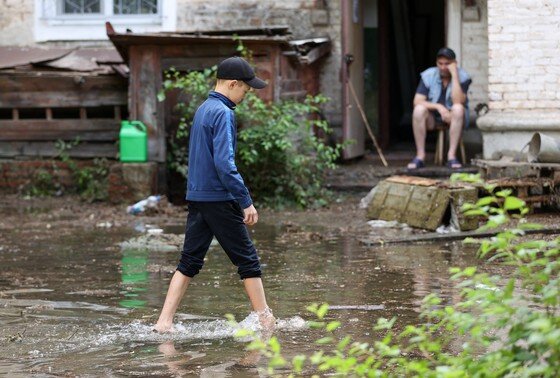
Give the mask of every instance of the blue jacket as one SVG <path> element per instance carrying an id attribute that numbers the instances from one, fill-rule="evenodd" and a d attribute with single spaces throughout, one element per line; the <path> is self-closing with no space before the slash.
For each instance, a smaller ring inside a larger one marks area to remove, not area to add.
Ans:
<path id="1" fill-rule="evenodd" d="M 234 113 L 235 103 L 222 94 L 211 91 L 207 99 L 196 111 L 190 133 L 187 190 L 186 199 L 190 201 L 209 202 L 236 200 L 243 209 L 249 207 L 253 202 L 241 176 L 238 172 L 235 162 L 236 140 L 237 133 Z"/>

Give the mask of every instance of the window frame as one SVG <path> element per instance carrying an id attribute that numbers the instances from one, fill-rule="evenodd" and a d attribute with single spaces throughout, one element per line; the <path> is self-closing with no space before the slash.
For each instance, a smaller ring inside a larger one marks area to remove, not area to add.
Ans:
<path id="1" fill-rule="evenodd" d="M 56 14 L 48 17 L 55 25 L 57 20 L 64 21 L 67 25 L 69 21 L 74 21 L 77 23 L 87 23 L 91 20 L 97 20 L 101 19 L 105 20 L 108 18 L 129 18 L 140 23 L 151 22 L 154 20 L 160 20 L 162 13 L 162 4 L 166 0 L 158 0 L 158 12 L 155 14 L 114 14 L 114 4 L 115 0 L 100 0 L 100 13 L 68 14 L 64 14 L 62 11 L 64 0 L 42 0 L 46 2 L 55 2 L 56 10 Z"/>
<path id="2" fill-rule="evenodd" d="M 150 32 L 175 31 L 177 14 L 176 15 L 177 0 L 158 0 L 158 14 L 114 14 L 114 0 L 101 0 L 101 13 L 71 14 L 62 14 L 63 0 L 35 0 L 35 42 L 55 41 L 106 40 L 105 22 L 111 22 L 117 32 L 123 32 L 131 28 L 134 32 Z"/>

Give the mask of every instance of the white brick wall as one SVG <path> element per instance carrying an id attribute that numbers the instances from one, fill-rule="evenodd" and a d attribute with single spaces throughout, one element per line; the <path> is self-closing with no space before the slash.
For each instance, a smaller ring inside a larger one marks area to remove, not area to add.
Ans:
<path id="1" fill-rule="evenodd" d="M 551 110 L 560 108 L 559 84 L 560 80 L 560 0 L 488 0 L 488 39 L 489 57 L 488 94 L 490 101 L 490 110 Z"/>
<path id="2" fill-rule="evenodd" d="M 487 0 L 477 0 L 476 4 L 480 12 L 480 21 L 463 21 L 462 26 L 462 56 L 463 62 L 459 62 L 462 66 L 471 76 L 473 81 L 469 89 L 469 99 L 472 112 L 478 103 L 489 103 L 488 82 L 488 23 Z"/>
<path id="3" fill-rule="evenodd" d="M 0 45 L 30 45 L 34 43 L 33 33 L 34 13 L 34 0 L 0 0 Z"/>

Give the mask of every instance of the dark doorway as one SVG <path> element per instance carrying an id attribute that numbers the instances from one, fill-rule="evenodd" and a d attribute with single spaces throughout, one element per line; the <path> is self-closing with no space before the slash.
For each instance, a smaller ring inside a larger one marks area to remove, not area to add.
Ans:
<path id="1" fill-rule="evenodd" d="M 420 72 L 435 64 L 435 55 L 438 49 L 445 45 L 445 0 L 377 0 L 378 23 L 378 42 L 379 66 L 378 70 L 379 86 L 379 134 L 382 145 L 397 149 L 402 145 L 404 149 L 414 143 L 411 125 L 412 102 L 418 82 Z"/>

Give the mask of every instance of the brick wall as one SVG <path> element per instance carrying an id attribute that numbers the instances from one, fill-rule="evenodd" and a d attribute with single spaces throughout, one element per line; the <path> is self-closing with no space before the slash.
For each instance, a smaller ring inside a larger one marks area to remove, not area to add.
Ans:
<path id="1" fill-rule="evenodd" d="M 477 104 L 482 103 L 488 103 L 488 23 L 487 0 L 477 0 L 476 4 L 480 12 L 480 16 L 479 20 L 473 20 L 463 17 L 462 30 L 462 60 L 461 65 L 472 77 L 473 81 L 469 89 L 470 110 L 473 111 Z"/>
<path id="2" fill-rule="evenodd" d="M 341 104 L 341 95 L 339 77 L 340 58 L 341 54 L 340 35 L 340 1 L 306 0 L 242 0 L 238 1 L 224 0 L 209 1 L 205 0 L 178 0 L 177 9 L 178 16 L 177 30 L 184 31 L 228 29 L 250 27 L 260 27 L 270 25 L 287 25 L 295 38 L 304 38 L 314 36 L 329 36 L 333 42 L 332 53 L 322 62 L 321 83 L 320 92 L 332 99 L 325 107 L 327 117 L 333 122 L 340 122 Z"/>
<path id="3" fill-rule="evenodd" d="M 537 110 L 541 112 L 560 108 L 560 40 L 559 36 L 560 26 L 560 2 L 556 0 L 488 0 L 489 77 L 489 88 L 490 109 L 495 110 Z"/>
<path id="4" fill-rule="evenodd" d="M 0 0 L 0 45 L 30 45 L 34 43 L 33 31 L 34 19 L 34 0 Z"/>

